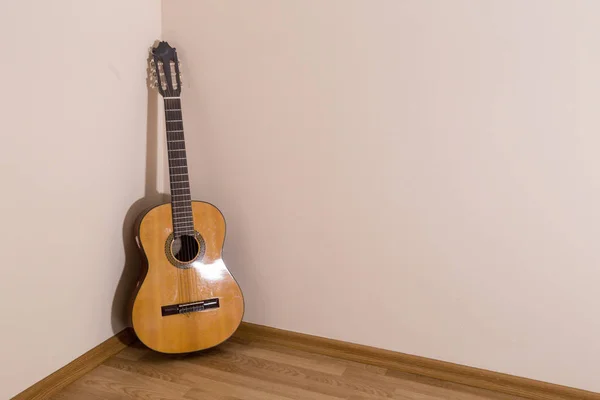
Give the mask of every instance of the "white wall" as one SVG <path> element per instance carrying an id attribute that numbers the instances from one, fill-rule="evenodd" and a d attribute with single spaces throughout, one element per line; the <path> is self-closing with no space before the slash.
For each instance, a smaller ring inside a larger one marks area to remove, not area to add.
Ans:
<path id="1" fill-rule="evenodd" d="M 119 293 L 117 289 L 124 265 L 124 218 L 130 229 L 133 212 L 128 211 L 145 193 L 146 146 L 148 98 L 145 79 L 147 50 L 160 35 L 160 1 L 135 0 L 111 1 L 5 1 L 0 4 L 0 31 L 2 42 L 0 115 L 2 122 L 0 153 L 0 178 L 3 188 L 0 198 L 0 252 L 2 256 L 0 271 L 0 398 L 8 399 L 123 329 L 125 322 L 123 308 L 127 281 L 131 281 L 131 273 L 125 272 Z"/>
<path id="2" fill-rule="evenodd" d="M 600 392 L 597 363 L 600 358 L 600 297 L 597 290 L 600 277 L 600 116 L 599 1 L 534 0 L 374 1 L 167 1 L 163 2 L 163 37 L 179 48 L 187 78 L 183 97 L 194 195 L 218 204 L 229 222 L 225 259 L 243 287 L 247 303 L 247 321 L 440 359 Z"/>

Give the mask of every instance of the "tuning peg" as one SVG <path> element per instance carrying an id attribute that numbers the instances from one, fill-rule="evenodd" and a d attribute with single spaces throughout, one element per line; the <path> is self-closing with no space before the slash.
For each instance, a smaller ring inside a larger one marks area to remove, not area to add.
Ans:
<path id="1" fill-rule="evenodd" d="M 155 66 L 155 62 L 154 58 L 151 58 L 150 60 L 150 64 L 153 68 Z"/>

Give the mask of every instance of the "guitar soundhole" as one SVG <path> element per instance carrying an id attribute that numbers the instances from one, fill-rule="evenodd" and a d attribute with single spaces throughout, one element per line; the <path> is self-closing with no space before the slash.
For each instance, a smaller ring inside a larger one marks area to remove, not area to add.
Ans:
<path id="1" fill-rule="evenodd" d="M 188 235 L 181 235 L 183 236 L 174 239 L 171 246 L 171 250 L 174 258 L 178 261 L 182 263 L 186 263 L 191 261 L 195 259 L 199 252 L 200 247 L 198 241 L 194 236 Z"/>

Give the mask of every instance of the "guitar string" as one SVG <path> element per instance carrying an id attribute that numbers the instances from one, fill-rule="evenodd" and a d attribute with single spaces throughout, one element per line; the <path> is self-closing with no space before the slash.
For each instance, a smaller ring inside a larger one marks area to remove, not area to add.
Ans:
<path id="1" fill-rule="evenodd" d="M 173 168 L 175 165 L 176 161 L 172 159 L 171 155 L 172 145 L 172 135 L 170 132 L 170 115 L 169 111 L 170 107 L 170 101 L 166 98 L 164 102 L 165 106 L 165 119 L 167 127 L 167 148 L 169 163 L 169 170 L 171 193 L 171 203 L 173 219 L 173 238 L 174 244 L 179 244 L 177 251 L 173 256 L 176 260 L 181 258 L 182 242 L 179 230 L 177 226 L 177 207 L 174 199 L 176 184 L 173 175 Z M 179 302 L 184 302 L 185 290 L 185 286 L 183 280 L 183 273 L 180 268 L 177 268 L 177 272 L 180 283 L 180 289 L 182 298 Z M 167 91 L 167 98 L 171 95 L 168 91 L 168 81 L 166 78 L 166 70 L 164 76 L 165 82 L 165 87 Z"/>
<path id="2" fill-rule="evenodd" d="M 184 247 L 184 255 L 186 262 L 190 262 L 193 255 L 192 250 L 191 241 L 193 238 L 188 237 L 193 235 L 193 217 L 191 221 L 187 221 L 187 217 L 184 226 L 186 226 L 191 222 L 192 227 L 190 235 L 185 235 L 186 239 L 182 244 Z M 173 113 L 178 122 L 175 124 L 177 128 L 181 127 L 181 140 L 185 139 L 181 106 L 181 99 L 171 99 L 172 105 L 179 110 Z M 177 158 L 183 158 L 177 162 L 182 164 L 179 173 L 186 173 L 182 176 L 188 181 L 187 185 L 182 184 L 183 188 L 188 187 L 189 189 L 189 177 L 187 159 L 185 148 L 185 142 L 184 140 L 182 147 L 183 152 L 185 156 L 181 157 L 179 154 Z M 186 287 L 188 294 L 188 301 L 195 301 L 194 291 L 194 287 L 189 283 L 189 276 L 193 273 L 188 266 L 184 272 L 184 284 Z M 169 65 L 172 87 L 174 91 L 177 84 L 176 71 L 173 63 L 169 63 Z M 183 201 L 184 209 L 184 215 L 192 216 L 191 202 Z M 189 231 L 188 227 L 183 231 Z"/>
<path id="3" fill-rule="evenodd" d="M 200 246 L 197 240 L 198 252 L 194 252 L 194 247 L 191 243 L 195 238 L 193 211 L 190 192 L 188 194 L 190 198 L 184 201 L 184 208 L 189 207 L 189 215 L 192 221 L 191 235 L 186 235 L 185 230 L 179 234 L 178 238 L 181 246 L 179 254 L 186 260 L 193 261 L 191 259 L 196 257 L 200 250 Z M 181 287 L 183 295 L 187 295 L 188 301 L 196 300 L 198 296 L 197 285 L 197 275 L 195 270 L 189 271 L 186 269 L 179 274 L 182 280 Z M 168 64 L 169 75 L 168 79 L 163 62 L 163 77 L 165 77 L 165 86 L 168 97 L 176 97 L 175 89 L 180 89 L 176 76 L 178 67 L 176 59 L 173 63 Z M 182 140 L 184 139 L 183 128 L 182 108 L 180 99 L 165 99 L 165 110 L 178 110 L 174 113 L 166 113 L 166 117 L 174 116 L 181 126 Z M 187 157 L 183 157 L 182 165 L 178 165 L 180 160 L 174 160 L 179 157 L 173 157 L 170 167 L 183 167 L 180 169 L 185 169 L 185 173 L 188 180 L 188 192 L 189 190 L 189 172 L 187 162 Z M 181 150 L 186 153 L 185 141 L 180 148 L 176 148 L 169 139 L 169 150 Z M 174 179 L 171 187 L 176 189 L 176 182 Z M 175 207 L 174 202 L 171 207 Z M 185 241 L 182 236 L 186 236 Z M 170 79 L 171 85 L 168 84 Z M 188 213 L 185 210 L 184 214 Z"/>
<path id="4" fill-rule="evenodd" d="M 183 202 L 185 211 L 184 214 L 188 214 L 192 221 L 186 221 L 185 225 L 191 222 L 191 233 L 186 236 L 186 240 L 182 242 L 184 258 L 191 263 L 194 256 L 194 251 L 192 243 L 195 238 L 193 215 L 193 210 L 191 200 L 191 188 L 189 182 L 189 167 L 187 161 L 187 155 L 183 124 L 183 116 L 181 98 L 170 101 L 177 111 L 171 114 L 179 121 L 176 125 L 181 128 L 181 135 L 182 145 L 176 148 L 183 151 L 184 155 L 180 161 L 182 167 L 180 173 L 185 173 L 184 178 L 188 179 L 187 185 L 182 185 L 183 187 L 188 186 L 188 193 L 184 197 L 190 197 Z M 193 267 L 185 269 L 184 284 L 188 292 L 188 301 L 193 301 L 197 300 L 195 276 L 195 271 Z M 177 82 L 177 66 L 176 59 L 173 63 L 169 63 L 170 75 L 173 90 L 177 85 L 177 89 L 181 90 Z"/>
<path id="5" fill-rule="evenodd" d="M 185 231 L 180 226 L 177 228 L 178 232 L 178 238 L 180 247 L 179 250 L 179 258 L 184 261 L 187 260 L 187 249 L 185 235 Z M 180 207 L 177 202 L 176 197 L 173 197 L 173 209 L 182 210 L 182 220 L 177 220 L 182 222 L 177 222 L 176 225 L 185 225 L 187 222 L 186 218 L 185 207 Z M 185 278 L 187 270 L 181 268 L 182 289 L 186 298 L 186 302 L 190 301 L 190 297 L 187 289 L 188 289 Z M 172 164 L 173 168 L 170 169 L 171 174 L 179 173 L 180 168 L 175 168 L 179 166 L 180 160 L 175 160 L 175 153 L 176 152 L 172 151 L 168 154 L 173 159 Z M 168 99 L 167 101 L 168 109 L 171 110 L 177 107 L 175 99 Z M 175 176 L 173 174 L 173 189 L 180 189 Z M 178 128 L 177 124 L 171 123 L 171 128 Z M 171 118 L 173 116 L 173 112 L 169 112 L 167 117 Z M 171 150 L 174 150 L 176 146 L 172 142 L 171 146 Z M 171 133 L 171 139 L 177 136 L 173 133 Z M 174 97 L 174 93 L 169 93 L 169 97 Z"/>
<path id="6" fill-rule="evenodd" d="M 170 104 L 168 99 L 164 99 L 166 134 L 167 144 L 168 162 L 170 178 L 171 198 L 172 202 L 171 206 L 172 210 L 173 236 L 173 240 L 170 251 L 173 252 L 173 246 L 179 239 L 179 244 L 182 245 L 182 243 L 177 227 L 176 229 L 175 210 L 175 203 L 173 203 L 173 190 L 175 187 L 174 178 L 171 176 L 175 162 L 170 155 L 171 144 L 169 129 L 169 117 L 168 112 Z M 176 293 L 177 303 L 185 303 L 185 286 L 181 267 L 176 270 L 178 287 Z M 162 78 L 160 84 L 164 84 L 164 92 L 167 95 L 162 97 L 173 97 L 169 90 L 168 80 L 166 78 L 164 63 L 159 63 L 156 60 L 156 66 L 158 70 L 158 75 Z M 181 247 L 177 253 L 179 254 L 181 250 Z M 175 254 L 171 255 L 176 259 Z M 160 70 L 162 65 L 162 71 Z"/>
<path id="7" fill-rule="evenodd" d="M 179 227 L 180 254 L 182 259 L 186 262 L 189 258 L 187 241 L 186 230 Z M 182 275 L 182 284 L 187 303 L 192 300 L 188 283 L 186 278 L 187 278 L 188 273 L 187 269 L 182 269 L 181 273 Z M 182 223 L 185 227 L 188 223 L 187 218 L 187 208 L 185 203 L 181 206 L 175 205 L 179 203 L 174 203 L 174 207 L 176 207 L 180 210 L 182 210 L 183 219 Z M 173 167 L 181 167 L 183 163 L 182 160 L 176 160 L 176 158 L 182 158 L 175 152 L 171 152 L 173 160 Z M 167 101 L 171 110 L 177 108 L 177 99 L 169 99 Z M 170 171 L 174 174 L 183 172 L 181 172 L 184 168 L 175 168 Z M 173 184 L 174 188 L 180 189 L 178 186 L 176 178 L 174 178 Z M 174 123 L 171 125 L 175 128 L 179 128 L 178 123 Z M 179 147 L 172 144 L 172 150 Z M 170 112 L 168 117 L 172 117 L 174 113 Z M 179 137 L 172 133 L 172 137 Z M 179 119 L 175 115 L 175 120 Z M 171 84 L 172 82 L 172 74 L 171 76 Z M 177 131 L 181 129 L 173 129 Z M 182 183 L 181 186 L 185 186 Z"/>
<path id="8" fill-rule="evenodd" d="M 182 162 L 185 164 L 185 176 L 187 180 L 187 185 L 188 189 L 186 195 L 186 202 L 184 202 L 186 208 L 189 207 L 189 216 L 191 220 L 192 229 L 191 230 L 191 238 L 187 241 L 186 252 L 186 259 L 191 260 L 194 256 L 194 249 L 192 244 L 195 239 L 195 234 L 193 213 L 193 209 L 191 199 L 191 187 L 189 181 L 189 165 L 187 161 L 187 152 L 185 140 L 185 134 L 183 124 L 183 116 L 181 98 L 174 101 L 179 111 L 174 113 L 180 121 L 182 137 L 183 142 L 181 148 L 184 155 Z M 192 266 L 186 275 L 189 280 L 186 279 L 186 285 L 188 283 L 191 294 L 190 301 L 198 300 L 197 290 L 195 279 L 196 276 L 195 271 Z"/>
<path id="9" fill-rule="evenodd" d="M 162 64 L 157 58 L 155 61 L 155 65 L 157 72 L 159 90 L 163 91 L 162 96 L 165 97 L 166 85 L 163 90 L 164 76 L 161 70 Z M 165 121 L 165 134 L 167 149 L 167 153 L 168 155 L 169 143 L 169 129 L 166 99 L 163 98 Z M 174 212 L 173 204 L 171 204 L 171 210 L 173 230 L 173 238 L 169 250 L 174 258 L 173 250 L 176 239 Z M 176 271 L 177 279 L 176 300 L 177 304 L 181 302 L 180 292 L 181 288 L 181 281 L 179 271 Z M 168 156 L 168 167 L 170 173 L 171 162 L 170 158 Z M 172 196 L 172 185 L 170 181 L 170 191 Z"/>
<path id="10" fill-rule="evenodd" d="M 185 166 L 182 170 L 184 170 L 186 175 L 184 177 L 188 180 L 187 185 L 188 189 L 185 197 L 184 205 L 189 212 L 190 222 L 192 226 L 190 236 L 186 241 L 185 256 L 191 263 L 194 255 L 193 243 L 195 234 L 193 214 L 193 209 L 191 199 L 191 186 L 189 182 L 189 165 L 187 161 L 187 152 L 185 140 L 185 134 L 183 124 L 183 115 L 181 99 L 174 99 L 175 107 L 179 110 L 174 113 L 180 122 L 177 124 L 181 126 L 181 138 L 183 141 L 180 147 L 184 156 L 182 162 Z M 192 266 L 186 270 L 186 281 L 190 294 L 190 301 L 195 301 L 197 298 L 195 276 L 195 271 Z M 171 76 L 173 84 L 177 84 L 175 63 L 169 67 L 175 69 L 172 72 Z"/>
<path id="11" fill-rule="evenodd" d="M 185 140 L 182 143 L 182 147 L 186 165 L 185 169 L 188 189 L 188 196 L 190 215 L 192 226 L 192 240 L 196 242 L 197 247 L 194 255 L 194 247 L 190 246 L 189 252 L 190 250 L 189 258 L 195 258 L 200 254 L 201 248 L 199 241 L 195 237 L 195 221 L 193 209 L 193 204 L 191 194 L 191 186 L 189 180 L 189 164 L 187 160 L 187 148 Z M 201 297 L 198 288 L 198 278 L 196 269 L 192 266 L 190 273 L 191 282 L 190 283 L 194 297 L 192 301 L 199 300 Z M 183 124 L 183 108 L 181 99 L 177 99 L 179 111 L 176 113 L 181 121 L 182 133 L 182 139 L 185 139 L 185 134 Z M 178 72 L 178 61 L 176 60 L 174 67 L 175 71 Z M 180 80 L 177 84 L 181 93 Z"/>
<path id="12" fill-rule="evenodd" d="M 180 99 L 166 99 L 167 109 L 171 111 L 167 114 L 169 118 L 175 117 L 175 120 L 179 122 L 170 125 L 177 128 L 181 125 L 181 129 L 173 130 L 181 130 L 183 140 L 183 127 L 182 118 L 178 117 L 181 110 L 181 103 Z M 187 262 L 192 256 L 187 233 L 187 229 L 178 228 L 178 238 L 180 246 L 179 253 L 183 259 Z M 193 288 L 188 279 L 190 271 L 183 269 L 180 272 L 182 283 L 181 288 L 187 302 L 193 301 Z M 187 173 L 187 165 L 186 160 L 179 160 L 176 158 L 185 158 L 177 156 L 173 150 L 168 155 L 173 155 L 172 160 L 172 167 L 181 167 L 176 170 L 172 168 L 170 173 L 184 173 L 180 169 Z M 171 62 L 169 64 L 169 77 L 172 85 L 169 85 L 169 79 L 166 77 L 166 85 L 167 83 L 169 97 L 175 97 L 174 79 Z M 173 202 L 173 206 L 183 211 L 183 225 L 186 226 L 189 222 L 186 217 L 188 213 L 188 204 L 184 201 L 183 207 L 177 206 Z M 170 150 L 180 149 L 170 141 Z M 177 183 L 178 181 L 173 178 L 173 183 L 172 187 L 179 189 Z M 175 109 L 179 109 L 179 112 L 171 112 Z M 172 133 L 170 139 L 177 136 Z M 185 149 L 185 143 L 183 142 L 183 149 Z M 167 75 L 165 70 L 165 76 Z M 191 213 L 191 208 L 189 211 Z"/>

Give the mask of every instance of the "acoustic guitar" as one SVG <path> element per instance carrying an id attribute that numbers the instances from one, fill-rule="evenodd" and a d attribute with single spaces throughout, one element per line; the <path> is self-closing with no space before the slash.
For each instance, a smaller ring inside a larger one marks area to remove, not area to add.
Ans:
<path id="1" fill-rule="evenodd" d="M 142 214 L 137 225 L 136 240 L 144 257 L 145 267 L 134 296 L 131 321 L 135 332 L 142 343 L 154 350 L 164 353 L 184 353 L 202 350 L 218 345 L 228 339 L 235 331 L 241 322 L 244 311 L 244 301 L 241 289 L 223 261 L 222 256 L 226 227 L 223 215 L 215 206 L 206 202 L 192 200 L 191 196 L 183 127 L 180 66 L 176 50 L 166 42 L 161 42 L 150 50 L 150 86 L 157 89 L 163 98 L 166 128 L 171 199 L 170 203 L 159 205 Z"/>

